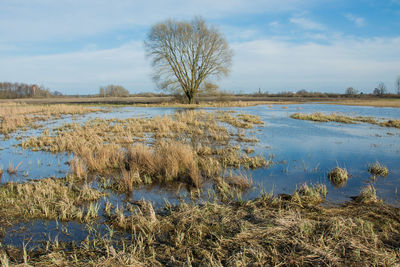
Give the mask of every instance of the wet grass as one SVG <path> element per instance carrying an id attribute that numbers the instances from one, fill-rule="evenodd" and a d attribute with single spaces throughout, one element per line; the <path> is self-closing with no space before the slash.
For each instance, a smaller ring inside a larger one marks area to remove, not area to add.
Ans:
<path id="1" fill-rule="evenodd" d="M 262 124 L 257 116 L 236 115 L 230 112 L 208 112 L 187 110 L 173 115 L 152 118 L 104 119 L 93 119 L 83 124 L 71 123 L 52 130 L 44 130 L 41 136 L 29 138 L 21 141 L 22 148 L 55 152 L 71 152 L 75 157 L 70 161 L 71 173 L 64 179 L 45 179 L 33 182 L 4 184 L 0 186 L 0 239 L 15 223 L 39 219 L 81 222 L 91 234 L 82 242 L 61 242 L 57 240 L 45 240 L 28 249 L 25 243 L 19 247 L 0 244 L 0 261 L 2 266 L 13 265 L 25 263 L 36 266 L 260 266 L 278 265 L 291 266 L 361 266 L 369 265 L 392 266 L 400 263 L 400 211 L 378 199 L 375 189 L 371 186 L 364 188 L 355 199 L 340 206 L 329 206 L 325 201 L 328 192 L 325 185 L 302 185 L 291 195 L 260 194 L 257 199 L 243 201 L 242 193 L 253 188 L 252 178 L 240 169 L 266 167 L 272 162 L 259 155 L 249 156 L 253 151 L 246 149 L 250 142 L 258 142 L 254 137 L 247 137 L 245 130 Z M 145 184 L 173 184 L 186 185 L 190 197 L 173 206 L 167 202 L 163 208 L 155 210 L 150 202 L 133 200 L 134 189 Z M 106 193 L 110 191 L 127 194 L 125 201 L 114 203 Z M 202 185 L 209 181 L 212 186 L 208 190 L 208 198 L 199 195 L 204 194 Z M 331 181 L 344 182 L 344 178 L 332 172 Z M 100 230 L 104 225 L 109 231 Z"/>
<path id="2" fill-rule="evenodd" d="M 293 194 L 286 197 L 274 197 L 270 194 L 264 194 L 255 200 L 245 201 L 207 201 L 200 205 L 193 203 L 184 203 L 174 206 L 168 205 L 156 212 L 149 202 L 141 201 L 132 206 L 116 207 L 108 206 L 108 214 L 106 222 L 110 227 L 109 233 L 104 235 L 95 234 L 96 238 L 90 239 L 74 245 L 61 242 L 39 245 L 33 250 L 8 246 L 3 246 L 0 251 L 0 259 L 3 265 L 7 263 L 11 265 L 25 262 L 37 266 L 59 265 L 76 266 L 124 266 L 128 265 L 143 266 L 266 266 L 271 265 L 298 266 L 364 266 L 368 265 L 391 266 L 398 264 L 400 260 L 398 252 L 400 231 L 400 210 L 374 199 L 370 189 L 362 192 L 361 197 L 337 207 L 329 207 L 321 204 L 326 194 L 326 187 L 318 185 L 310 187 L 304 185 Z M 128 233 L 124 239 L 111 237 L 118 232 Z"/>
<path id="3" fill-rule="evenodd" d="M 320 122 L 336 122 L 349 124 L 362 123 L 367 123 L 384 127 L 389 127 L 400 128 L 400 120 L 393 120 L 393 119 L 385 121 L 379 121 L 371 117 L 365 117 L 359 116 L 355 117 L 347 116 L 335 113 L 329 114 L 324 114 L 319 112 L 315 112 L 311 114 L 296 113 L 291 115 L 290 117 L 296 119 L 302 120 L 306 120 Z"/>
<path id="4" fill-rule="evenodd" d="M 328 178 L 335 186 L 339 187 L 343 187 L 347 182 L 349 176 L 347 170 L 343 168 L 337 167 L 336 167 L 328 173 Z"/>
<path id="5" fill-rule="evenodd" d="M 388 168 L 382 165 L 378 162 L 378 161 L 374 163 L 369 165 L 368 170 L 371 174 L 375 176 L 379 176 L 386 177 L 389 173 L 389 172 Z"/>
<path id="6" fill-rule="evenodd" d="M 379 202 L 378 198 L 376 194 L 376 189 L 371 185 L 369 185 L 363 188 L 358 196 L 354 198 L 355 201 L 361 203 L 375 203 Z"/>
<path id="7" fill-rule="evenodd" d="M 129 118 L 124 120 L 114 119 L 107 120 L 101 119 L 93 119 L 81 125 L 76 123 L 66 124 L 52 131 L 44 131 L 40 137 L 31 137 L 21 142 L 22 148 L 28 148 L 56 153 L 63 152 L 72 152 L 76 158 L 70 162 L 72 171 L 76 176 L 83 179 L 90 173 L 96 173 L 103 174 L 112 173 L 116 183 L 123 183 L 114 186 L 128 191 L 142 183 L 166 183 L 174 181 L 182 182 L 190 186 L 199 187 L 204 179 L 218 177 L 225 168 L 240 168 L 251 169 L 265 167 L 269 164 L 263 156 L 256 155 L 250 156 L 242 152 L 240 143 L 257 142 L 256 138 L 247 138 L 244 132 L 234 129 L 252 128 L 254 123 L 261 124 L 259 118 L 255 116 L 234 116 L 227 112 L 209 112 L 188 110 L 182 112 L 178 112 L 171 116 L 148 118 Z M 235 127 L 229 128 L 222 124 L 227 123 Z"/>
<path id="8" fill-rule="evenodd" d="M 25 183 L 14 183 L 10 182 L 0 187 L 0 216 L 4 219 L 12 221 L 43 218 L 44 219 L 55 219 L 64 221 L 75 220 L 82 222 L 87 222 L 91 217 L 84 205 L 92 201 L 96 201 L 104 194 L 94 189 L 87 183 L 79 184 L 70 179 L 58 179 L 48 178 L 37 181 Z"/>
<path id="9" fill-rule="evenodd" d="M 62 115 L 70 114 L 68 115 L 81 114 L 99 111 L 99 108 L 92 108 L 76 105 L 67 105 L 63 104 L 49 105 L 33 105 L 23 104 L 12 102 L 0 103 L 0 119 L 1 123 L 0 128 L 0 134 L 7 136 L 11 133 L 19 129 L 22 130 L 34 127 L 39 127 L 38 122 L 47 120 L 51 118 L 58 118 Z"/>

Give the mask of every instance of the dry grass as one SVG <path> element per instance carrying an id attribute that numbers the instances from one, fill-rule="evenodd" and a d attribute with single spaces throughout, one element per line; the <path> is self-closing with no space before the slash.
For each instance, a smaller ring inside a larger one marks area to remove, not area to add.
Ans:
<path id="1" fill-rule="evenodd" d="M 386 98 L 378 99 L 380 98 L 373 99 L 367 98 L 365 99 L 342 99 L 338 101 L 333 100 L 332 102 L 327 102 L 326 104 L 342 105 L 361 106 L 386 107 L 390 107 L 399 108 L 400 106 L 400 100 L 397 98 Z"/>
<path id="2" fill-rule="evenodd" d="M 372 174 L 376 176 L 380 176 L 385 177 L 389 174 L 389 172 L 388 168 L 382 165 L 381 165 L 378 161 L 373 164 L 370 164 L 368 168 L 368 171 Z"/>
<path id="3" fill-rule="evenodd" d="M 337 122 L 350 124 L 351 123 L 364 122 L 374 124 L 378 123 L 372 118 L 370 117 L 352 117 L 334 113 L 327 115 L 326 115 L 322 113 L 317 112 L 310 114 L 296 113 L 291 115 L 291 118 L 302 120 L 308 120 L 320 122 L 328 122 L 332 121 Z"/>
<path id="4" fill-rule="evenodd" d="M 292 200 L 302 205 L 314 205 L 323 202 L 327 194 L 327 190 L 326 186 L 322 184 L 318 184 L 311 186 L 311 187 L 306 184 L 303 184 L 298 188 L 293 196 Z"/>
<path id="5" fill-rule="evenodd" d="M 393 120 L 389 120 L 385 122 L 380 123 L 379 125 L 385 127 L 387 127 L 400 128 L 400 120 L 396 120 L 392 119 Z"/>
<path id="6" fill-rule="evenodd" d="M 329 114 L 328 115 L 318 112 L 310 114 L 296 113 L 291 115 L 290 117 L 296 119 L 303 120 L 307 120 L 319 122 L 337 122 L 349 124 L 360 123 L 367 123 L 384 127 L 389 127 L 400 128 L 400 120 L 393 120 L 393 119 L 385 121 L 378 121 L 371 117 L 364 117 L 360 116 L 354 117 L 347 116 L 335 113 Z"/>
<path id="7" fill-rule="evenodd" d="M 126 169 L 137 173 L 141 176 L 147 176 L 154 180 L 164 183 L 174 181 L 181 181 L 198 188 L 201 182 L 200 171 L 195 158 L 195 154 L 191 147 L 177 142 L 168 142 L 162 141 L 153 146 L 156 148 L 151 148 L 142 144 L 130 147 L 127 153 L 125 164 Z"/>
<path id="8" fill-rule="evenodd" d="M 71 171 L 76 177 L 80 179 L 87 178 L 87 169 L 85 165 L 82 160 L 78 158 L 74 158 L 70 163 L 71 167 Z"/>
<path id="9" fill-rule="evenodd" d="M 128 238 L 114 240 L 103 237 L 86 241 L 80 247 L 68 247 L 63 249 L 55 245 L 42 249 L 40 246 L 31 251 L 26 251 L 28 263 L 37 266 L 53 264 L 72 266 L 92 265 L 97 266 L 118 266 L 122 265 L 149 266 L 267 266 L 275 265 L 292 266 L 395 266 L 400 263 L 400 257 L 398 253 L 400 230 L 400 216 L 399 209 L 386 205 L 379 201 L 353 201 L 338 207 L 329 207 L 317 204 L 313 198 L 317 195 L 322 196 L 326 193 L 321 186 L 311 187 L 302 186 L 292 197 L 285 200 L 266 194 L 252 201 L 206 202 L 201 205 L 184 203 L 174 206 L 166 206 L 161 212 L 155 212 L 151 204 L 141 200 L 134 206 L 111 208 L 106 223 L 122 231 L 130 234 Z M 16 264 L 25 261 L 19 252 L 7 247 L 7 253 L 1 252 L 1 261 Z"/>
<path id="10" fill-rule="evenodd" d="M 7 169 L 7 173 L 8 171 L 9 175 L 13 175 L 17 173 L 18 172 L 18 168 L 21 166 L 22 162 L 20 162 L 15 166 L 11 163 L 13 162 L 9 162 L 8 168 Z"/>
<path id="11" fill-rule="evenodd" d="M 35 218 L 56 219 L 65 221 L 70 220 L 76 220 L 82 222 L 86 221 L 85 214 L 87 211 L 82 205 L 86 202 L 91 201 L 95 201 L 100 198 L 103 194 L 86 184 L 79 186 L 72 182 L 69 182 L 63 179 L 53 179 L 50 178 L 25 184 L 13 183 L 8 183 L 0 187 L 0 216 L 4 216 L 9 220 L 13 219 L 17 220 L 22 218 L 26 219 Z"/>
<path id="12" fill-rule="evenodd" d="M 0 128 L 0 134 L 7 135 L 19 129 L 25 129 L 37 126 L 35 123 L 39 121 L 43 121 L 52 118 L 57 118 L 62 115 L 71 114 L 83 114 L 85 113 L 99 111 L 100 109 L 96 108 L 92 108 L 75 105 L 67 105 L 63 104 L 53 105 L 30 105 L 10 102 L 8 103 L 0 103 L 0 119 L 1 123 Z"/>
<path id="13" fill-rule="evenodd" d="M 221 122 L 225 122 L 228 117 L 235 121 L 240 122 L 239 128 L 244 124 L 253 126 L 252 122 L 246 122 L 233 116 L 229 113 L 196 111 L 178 112 L 172 116 L 155 117 L 150 119 L 132 118 L 122 120 L 114 119 L 110 120 L 94 119 L 82 125 L 74 123 L 68 124 L 54 130 L 54 134 L 45 131 L 41 136 L 28 138 L 21 143 L 21 147 L 58 153 L 65 151 L 74 153 L 79 159 L 71 163 L 72 171 L 77 177 L 84 178 L 87 172 L 108 173 L 118 171 L 123 173 L 115 176 L 117 182 L 123 182 L 117 188 L 124 191 L 128 191 L 140 181 L 163 183 L 173 181 L 180 181 L 196 187 L 200 185 L 203 178 L 217 177 L 224 168 L 231 167 L 256 168 L 267 166 L 267 162 L 263 156 L 249 156 L 242 152 L 240 146 L 235 147 L 230 145 L 230 141 L 237 136 L 237 142 L 257 141 L 257 139 L 246 137 L 243 131 L 237 131 L 221 126 Z M 257 123 L 257 117 L 248 116 L 249 120 Z M 139 172 L 139 178 L 134 172 Z"/>
<path id="14" fill-rule="evenodd" d="M 329 172 L 328 177 L 329 179 L 335 186 L 340 187 L 344 186 L 347 182 L 349 176 L 347 170 L 343 168 L 337 167 L 335 168 Z"/>
<path id="15" fill-rule="evenodd" d="M 260 117 L 256 115 L 246 114 L 239 114 L 237 117 L 245 122 L 255 124 L 263 125 L 264 123 L 260 118 Z"/>
<path id="16" fill-rule="evenodd" d="M 376 194 L 376 190 L 372 185 L 368 185 L 361 190 L 360 194 L 356 197 L 355 196 L 355 201 L 359 202 L 360 203 L 375 203 L 379 201 Z"/>

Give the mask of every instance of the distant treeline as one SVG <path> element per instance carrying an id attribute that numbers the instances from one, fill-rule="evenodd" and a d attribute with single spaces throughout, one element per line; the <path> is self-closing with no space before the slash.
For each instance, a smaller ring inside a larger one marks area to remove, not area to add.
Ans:
<path id="1" fill-rule="evenodd" d="M 99 96 L 102 97 L 110 97 L 108 96 L 115 97 L 127 97 L 130 95 L 128 90 L 126 90 L 123 86 L 119 85 L 109 85 L 105 87 L 100 87 L 99 92 Z"/>
<path id="2" fill-rule="evenodd" d="M 350 97 L 353 98 L 376 97 L 376 96 L 383 97 L 399 97 L 399 94 L 388 93 L 385 87 L 378 86 L 378 87 L 374 89 L 372 93 L 368 93 L 360 92 L 351 87 L 346 89 L 345 93 L 335 93 L 315 92 L 304 90 L 300 90 L 296 92 L 286 91 L 275 93 L 264 92 L 260 90 L 257 92 L 252 94 L 253 96 L 274 97 L 294 97 L 327 98 L 346 98 Z M 237 96 L 243 95 L 244 96 L 250 94 L 242 94 L 238 93 Z"/>
<path id="3" fill-rule="evenodd" d="M 48 89 L 43 87 L 36 84 L 15 83 L 7 82 L 0 82 L 0 98 L 4 99 L 27 98 L 44 98 L 52 96 L 58 96 L 63 95 L 58 91 L 51 93 Z"/>

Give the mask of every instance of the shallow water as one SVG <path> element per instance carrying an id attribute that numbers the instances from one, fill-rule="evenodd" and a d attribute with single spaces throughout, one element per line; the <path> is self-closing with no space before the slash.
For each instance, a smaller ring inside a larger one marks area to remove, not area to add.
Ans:
<path id="1" fill-rule="evenodd" d="M 397 188 L 400 184 L 400 129 L 382 127 L 368 124 L 345 124 L 333 122 L 323 123 L 297 120 L 290 118 L 291 114 L 298 112 L 306 113 L 319 112 L 327 113 L 338 112 L 352 116 L 371 116 L 379 119 L 400 118 L 400 111 L 395 108 L 385 108 L 331 105 L 327 104 L 303 104 L 299 105 L 282 105 L 245 107 L 235 108 L 207 108 L 203 110 L 234 110 L 237 114 L 244 113 L 258 115 L 264 122 L 265 126 L 257 126 L 251 130 L 246 130 L 249 136 L 254 135 L 261 141 L 253 145 L 247 145 L 255 149 L 255 154 L 264 154 L 267 159 L 270 154 L 274 156 L 274 163 L 268 168 L 245 172 L 252 177 L 254 183 L 267 192 L 273 190 L 274 194 L 285 193 L 292 193 L 301 183 L 325 183 L 328 187 L 328 200 L 332 202 L 342 202 L 359 193 L 361 187 L 372 182 L 377 189 L 378 195 L 386 201 L 394 205 L 399 205 L 398 199 Z M 1 183 L 5 183 L 9 181 L 23 181 L 48 177 L 64 177 L 69 170 L 67 163 L 71 156 L 66 153 L 54 154 L 38 151 L 24 150 L 16 145 L 21 141 L 15 140 L 17 136 L 28 136 L 40 134 L 43 129 L 57 127 L 69 122 L 83 122 L 98 117 L 107 119 L 114 118 L 124 119 L 131 117 L 152 117 L 173 114 L 178 108 L 121 107 L 105 113 L 91 113 L 80 116 L 66 116 L 62 119 L 45 122 L 44 127 L 16 133 L 9 139 L 0 141 L 0 166 L 4 171 Z M 176 195 L 171 189 L 154 186 L 149 189 L 145 187 L 132 193 L 135 198 L 140 197 L 153 201 L 157 204 L 161 204 L 166 200 L 172 200 Z M 327 173 L 336 166 L 345 167 L 351 175 L 346 186 L 339 188 L 332 186 L 327 178 Z M 371 180 L 368 171 L 368 164 L 378 161 L 388 167 L 390 172 L 386 178 L 379 177 L 376 181 Z M 20 163 L 17 174 L 9 175 L 6 170 L 10 162 L 14 167 Z M 243 196 L 249 198 L 257 197 L 259 190 L 252 190 Z"/>
<path id="2" fill-rule="evenodd" d="M 291 193 L 302 183 L 325 183 L 328 189 L 327 203 L 342 203 L 357 195 L 363 186 L 373 184 L 377 190 L 378 196 L 394 206 L 400 206 L 398 187 L 400 187 L 400 129 L 380 127 L 376 125 L 364 124 L 345 124 L 333 122 L 323 123 L 291 119 L 290 115 L 297 112 L 307 113 L 318 112 L 328 113 L 337 112 L 352 116 L 371 116 L 379 119 L 388 118 L 400 119 L 399 109 L 391 108 L 360 107 L 318 104 L 303 104 L 299 105 L 287 105 L 259 106 L 239 108 L 206 108 L 202 110 L 234 110 L 237 115 L 241 113 L 259 115 L 265 124 L 246 131 L 249 136 L 254 135 L 259 139 L 259 143 L 244 145 L 255 149 L 254 154 L 263 154 L 266 158 L 273 157 L 273 164 L 266 168 L 243 171 L 252 177 L 255 187 L 242 195 L 245 200 L 257 197 L 260 192 Z M 173 114 L 178 108 L 159 108 L 121 107 L 107 113 L 92 113 L 81 116 L 66 116 L 61 119 L 44 122 L 41 128 L 12 134 L 10 139 L 0 141 L 0 166 L 4 171 L 0 184 L 12 181 L 22 182 L 32 179 L 39 179 L 47 177 L 64 177 L 69 170 L 67 163 L 71 156 L 66 153 L 54 154 L 38 151 L 24 150 L 17 145 L 22 141 L 17 140 L 18 136 L 38 135 L 46 128 L 54 128 L 70 122 L 83 122 L 98 117 L 108 119 L 112 118 L 149 117 Z M 16 225 L 9 230 L 2 241 L 5 244 L 20 245 L 30 239 L 34 243 L 48 240 L 81 241 L 89 234 L 85 225 L 73 222 L 67 223 L 63 226 L 55 221 L 38 220 L 33 222 Z M 190 200 L 189 194 L 185 187 L 153 185 L 134 190 L 130 196 L 119 195 L 109 191 L 109 201 L 120 206 L 129 201 L 143 199 L 153 201 L 155 208 L 161 208 L 167 200 L 170 204 L 177 204 L 181 199 Z M 338 188 L 331 184 L 327 177 L 328 172 L 337 166 L 345 167 L 351 176 L 344 187 Z M 387 177 L 374 180 L 368 172 L 368 165 L 377 161 L 387 166 L 390 172 Z M 14 166 L 20 163 L 17 174 L 9 175 L 6 170 L 10 162 Z M 207 197 L 207 191 L 213 187 L 206 182 L 200 202 Z M 64 233 L 62 229 L 68 229 L 68 234 Z M 99 205 L 104 206 L 103 198 Z"/>

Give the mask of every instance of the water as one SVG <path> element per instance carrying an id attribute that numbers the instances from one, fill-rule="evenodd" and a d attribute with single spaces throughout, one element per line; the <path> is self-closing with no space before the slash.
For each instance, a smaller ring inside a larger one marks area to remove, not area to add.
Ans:
<path id="1" fill-rule="evenodd" d="M 301 183 L 325 183 L 328 187 L 328 200 L 334 202 L 342 202 L 359 193 L 361 187 L 369 183 L 373 183 L 377 190 L 379 196 L 391 204 L 398 205 L 397 188 L 400 184 L 400 152 L 400 129 L 380 127 L 376 125 L 364 124 L 345 124 L 333 122 L 323 123 L 297 120 L 290 118 L 291 114 L 298 112 L 306 113 L 319 112 L 327 113 L 338 112 L 351 116 L 371 116 L 379 119 L 400 118 L 400 111 L 395 108 L 385 108 L 346 106 L 323 104 L 302 104 L 300 105 L 282 105 L 245 107 L 235 108 L 225 108 L 221 110 L 233 110 L 238 114 L 243 113 L 257 115 L 264 121 L 265 126 L 256 126 L 254 130 L 250 130 L 250 135 L 254 135 L 261 141 L 253 146 L 255 154 L 274 155 L 274 164 L 266 169 L 260 169 L 248 172 L 252 177 L 254 182 L 267 191 L 273 190 L 276 194 L 281 193 L 292 193 Z M 47 177 L 64 177 L 69 170 L 68 162 L 72 156 L 65 153 L 55 154 L 39 151 L 24 150 L 17 145 L 20 143 L 19 136 L 25 137 L 40 134 L 43 129 L 57 127 L 72 121 L 83 122 L 98 117 L 107 119 L 116 118 L 123 119 L 131 117 L 151 117 L 173 114 L 177 109 L 171 108 L 123 107 L 114 109 L 106 113 L 91 113 L 80 116 L 66 116 L 62 119 L 45 122 L 42 128 L 14 133 L 10 139 L 0 141 L 0 166 L 4 171 L 1 183 L 12 181 L 22 182 L 31 179 L 39 179 Z M 156 186 L 152 189 L 142 188 L 137 190 L 133 195 L 151 199 L 158 203 L 164 202 L 165 199 L 172 199 L 174 195 L 169 188 L 162 189 Z M 351 176 L 346 186 L 338 189 L 327 181 L 327 173 L 336 166 L 347 168 Z M 371 180 L 368 171 L 368 164 L 378 161 L 388 167 L 391 173 L 385 178 L 378 178 L 375 182 Z M 16 174 L 10 175 L 5 171 L 10 163 L 14 166 L 20 164 Z M 258 194 L 257 190 L 245 194 L 245 198 L 252 198 Z M 217 108 L 207 108 L 206 110 L 217 110 Z"/>
<path id="2" fill-rule="evenodd" d="M 259 115 L 265 124 L 246 131 L 251 135 L 255 135 L 260 141 L 255 144 L 247 144 L 256 151 L 252 155 L 263 154 L 267 158 L 273 156 L 273 164 L 269 167 L 245 172 L 252 177 L 255 188 L 243 193 L 243 199 L 251 199 L 257 197 L 261 191 L 278 193 L 293 193 L 298 186 L 304 183 L 322 183 L 327 185 L 328 192 L 327 203 L 342 203 L 359 194 L 361 188 L 369 184 L 373 184 L 380 198 L 395 206 L 400 206 L 398 190 L 400 186 L 400 129 L 382 127 L 368 124 L 345 124 L 333 122 L 325 123 L 298 120 L 290 118 L 291 114 L 298 112 L 306 113 L 319 112 L 327 113 L 338 112 L 351 116 L 370 116 L 379 119 L 400 119 L 399 109 L 332 105 L 326 104 L 300 104 L 285 106 L 281 105 L 232 108 L 207 108 L 203 110 L 234 110 L 237 115 L 241 113 Z M 115 109 L 107 113 L 91 113 L 79 117 L 67 116 L 62 119 L 45 122 L 43 127 L 13 134 L 10 139 L 0 141 L 0 167 L 5 170 L 0 183 L 11 181 L 23 182 L 32 179 L 39 179 L 47 177 L 64 177 L 69 170 L 67 163 L 71 156 L 66 153 L 54 154 L 38 151 L 24 150 L 16 145 L 22 141 L 16 139 L 21 136 L 39 135 L 43 129 L 55 127 L 72 121 L 83 122 L 98 117 L 107 119 L 116 118 L 122 119 L 132 117 L 152 117 L 173 114 L 178 108 L 154 108 L 124 107 Z M 182 199 L 189 199 L 186 187 L 152 185 L 134 190 L 128 199 L 135 200 L 144 199 L 152 201 L 157 209 L 162 207 L 166 201 L 176 205 Z M 20 243 L 25 236 L 37 236 L 31 232 L 50 232 L 55 235 L 57 225 L 54 221 L 46 222 L 40 220 L 27 225 L 16 225 L 14 231 L 9 231 L 3 241 L 7 243 L 17 239 Z M 337 166 L 346 168 L 351 176 L 344 187 L 339 188 L 330 183 L 327 177 L 328 172 Z M 378 177 L 375 181 L 368 172 L 368 165 L 377 161 L 389 168 L 389 174 L 386 178 Z M 78 239 L 85 237 L 86 233 L 83 225 L 71 222 L 71 230 Z M 128 197 L 110 192 L 111 202 L 123 204 Z M 21 162 L 16 175 L 9 175 L 6 170 L 10 162 L 15 166 Z M 204 189 L 203 198 L 208 194 Z M 210 184 L 206 184 L 206 188 L 211 188 Z"/>

